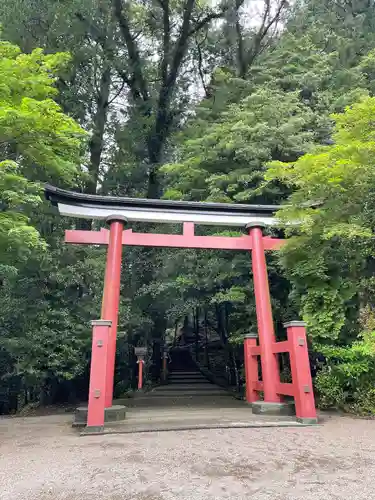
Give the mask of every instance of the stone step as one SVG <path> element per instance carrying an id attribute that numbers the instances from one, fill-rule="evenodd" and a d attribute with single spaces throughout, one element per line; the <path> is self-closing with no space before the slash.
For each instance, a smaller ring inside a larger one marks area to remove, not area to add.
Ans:
<path id="1" fill-rule="evenodd" d="M 206 395 L 204 397 L 194 396 L 173 396 L 173 395 L 162 397 L 146 397 L 148 396 L 141 397 L 129 398 L 126 403 L 126 407 L 132 408 L 175 407 L 216 407 L 221 408 L 237 406 L 239 402 L 233 397 L 225 393 L 226 394 Z"/>
<path id="2" fill-rule="evenodd" d="M 168 379 L 168 382 L 166 382 L 170 385 L 198 385 L 207 384 L 207 379 L 203 378 L 199 379 Z"/>
<path id="3" fill-rule="evenodd" d="M 189 391 L 193 391 L 212 390 L 221 389 L 220 387 L 213 384 L 208 383 L 205 380 L 205 383 L 193 384 L 188 383 L 182 384 L 168 384 L 160 386 L 152 392 L 160 392 L 177 391 L 182 392 Z"/>
<path id="4" fill-rule="evenodd" d="M 202 373 L 198 371 L 186 371 L 180 370 L 182 371 L 176 370 L 169 372 L 169 374 L 170 376 L 175 377 L 195 377 L 197 376 L 202 377 Z"/>
<path id="5" fill-rule="evenodd" d="M 173 397 L 177 398 L 191 397 L 203 398 L 209 396 L 215 397 L 218 396 L 228 396 L 228 392 L 218 388 L 219 389 L 202 390 L 196 391 L 198 390 L 187 390 L 183 391 L 175 390 L 171 390 L 163 392 L 161 391 L 152 391 L 147 393 L 147 397 L 151 399 L 162 398 L 168 398 Z"/>

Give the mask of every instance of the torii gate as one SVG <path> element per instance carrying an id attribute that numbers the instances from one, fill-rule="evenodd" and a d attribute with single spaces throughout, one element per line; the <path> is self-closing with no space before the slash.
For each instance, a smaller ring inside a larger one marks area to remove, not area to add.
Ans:
<path id="1" fill-rule="evenodd" d="M 278 225 L 274 215 L 280 207 L 271 205 L 248 205 L 139 199 L 93 195 L 73 192 L 46 185 L 45 190 L 47 199 L 57 206 L 61 215 L 77 218 L 106 220 L 110 228 L 98 231 L 66 230 L 65 243 L 81 244 L 108 245 L 101 315 L 101 319 L 93 321 L 93 336 L 87 423 L 87 429 L 97 432 L 104 429 L 105 409 L 112 407 L 117 330 L 119 306 L 122 251 L 122 246 L 139 246 L 238 250 L 251 251 L 258 332 L 258 336 L 246 335 L 244 341 L 245 357 L 246 399 L 253 407 L 253 412 L 283 411 L 282 395 L 294 395 L 297 419 L 303 422 L 316 422 L 316 414 L 308 356 L 305 327 L 303 322 L 292 322 L 285 325 L 288 330 L 288 341 L 276 343 L 272 314 L 265 251 L 279 249 L 286 241 L 262 235 L 264 227 Z M 169 234 L 134 233 L 124 226 L 133 222 L 183 223 L 183 235 Z M 247 228 L 248 234 L 238 237 L 212 236 L 196 236 L 194 224 Z M 277 353 L 289 352 L 293 379 L 291 384 L 280 383 Z M 258 380 L 258 355 L 261 359 L 262 381 Z M 264 392 L 264 402 L 259 402 L 259 391 Z M 142 376 L 142 356 L 139 356 L 140 374 Z"/>

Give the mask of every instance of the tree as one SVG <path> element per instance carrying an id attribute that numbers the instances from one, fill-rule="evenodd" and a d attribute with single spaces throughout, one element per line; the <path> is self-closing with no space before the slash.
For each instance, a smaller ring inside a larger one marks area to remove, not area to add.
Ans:
<path id="1" fill-rule="evenodd" d="M 188 136 L 181 150 L 182 162 L 164 166 L 162 170 L 168 181 L 169 188 L 164 197 L 184 197 L 202 200 L 250 202 L 278 202 L 278 196 L 284 196 L 276 185 L 262 189 L 266 161 L 276 158 L 297 158 L 299 154 L 307 150 L 314 139 L 314 135 L 311 131 L 314 115 L 308 107 L 301 103 L 297 93 L 282 93 L 275 87 L 271 85 L 255 89 L 238 104 L 231 104 L 213 124 L 198 120 L 192 121 L 193 137 Z"/>
<path id="2" fill-rule="evenodd" d="M 5 377 L 7 381 L 25 378 L 27 374 L 35 380 L 39 378 L 41 366 L 45 366 L 41 354 L 43 343 L 47 343 L 50 350 L 57 337 L 45 307 L 44 325 L 48 324 L 49 334 L 36 319 L 43 317 L 43 287 L 38 286 L 38 299 L 32 292 L 32 286 L 26 287 L 20 297 L 19 293 L 25 284 L 24 269 L 31 265 L 30 272 L 37 261 L 49 261 L 50 251 L 44 236 L 35 225 L 35 221 L 43 211 L 42 182 L 54 180 L 71 186 L 79 177 L 82 148 L 85 133 L 74 120 L 63 113 L 60 107 L 52 98 L 56 96 L 55 84 L 58 72 L 67 64 L 68 56 L 65 52 L 46 56 L 40 48 L 24 55 L 17 46 L 0 41 L 0 179 L 0 292 L 3 313 L 0 324 L 2 343 L 0 354 L 1 378 Z M 50 362 L 48 368 L 51 372 L 61 370 L 73 372 L 73 366 L 66 362 L 66 351 L 57 357 L 55 351 L 49 354 L 51 360 L 55 354 L 55 365 Z M 18 283 L 19 289 L 12 293 Z M 26 330 L 29 335 L 22 335 Z M 21 278 L 22 285 L 17 281 Z"/>
<path id="3" fill-rule="evenodd" d="M 285 269 L 300 298 L 302 314 L 309 324 L 311 335 L 318 340 L 344 340 L 345 326 L 347 340 L 348 330 L 355 336 L 351 322 L 355 301 L 363 308 L 367 306 L 373 307 L 372 275 L 374 252 L 373 241 L 374 213 L 374 176 L 375 144 L 373 126 L 373 118 L 375 110 L 375 98 L 369 97 L 346 109 L 345 113 L 331 116 L 335 122 L 334 145 L 318 147 L 293 163 L 273 162 L 267 175 L 269 179 L 278 179 L 294 188 L 293 194 L 289 197 L 287 206 L 280 212 L 280 218 L 293 223 L 286 230 L 291 237 L 284 253 Z M 294 225 L 293 221 L 298 221 L 298 225 Z"/>
<path id="4" fill-rule="evenodd" d="M 19 48 L 6 42 L 0 42 L 0 142 L 0 200 L 1 206 L 0 229 L 0 262 L 2 266 L 16 263 L 15 255 L 24 258 L 33 250 L 43 250 L 45 246 L 37 231 L 29 222 L 30 209 L 41 205 L 41 191 L 36 181 L 58 178 L 67 183 L 72 183 L 77 176 L 84 131 L 70 118 L 62 113 L 61 108 L 50 98 L 56 94 L 54 84 L 56 71 L 67 63 L 67 54 L 44 55 L 41 50 L 35 50 L 30 55 L 22 54 Z"/>
<path id="5" fill-rule="evenodd" d="M 206 33 L 209 25 L 213 20 L 223 18 L 231 9 L 235 9 L 238 29 L 240 31 L 239 9 L 244 5 L 245 1 L 221 2 L 216 9 L 209 8 L 206 4 L 190 0 L 175 3 L 168 0 L 159 0 L 156 8 L 137 3 L 132 4 L 118 0 L 113 0 L 113 10 L 119 26 L 129 60 L 130 77 L 126 79 L 138 118 L 142 119 L 141 126 L 145 131 L 143 135 L 144 147 L 143 160 L 147 162 L 148 174 L 147 196 L 153 198 L 160 197 L 160 183 L 158 179 L 158 170 L 164 159 L 165 147 L 172 132 L 186 112 L 187 103 L 185 95 L 188 89 L 184 83 L 183 70 L 189 63 L 196 64 L 189 56 L 189 51 L 195 40 L 198 45 L 198 71 L 202 77 L 200 37 Z M 266 1 L 262 25 L 254 34 L 255 40 L 252 49 L 252 55 L 248 57 L 242 44 L 241 53 L 242 66 L 248 67 L 258 54 L 263 40 L 272 26 L 277 23 L 286 2 L 279 2 L 276 11 L 271 13 L 271 2 Z M 155 55 L 155 47 L 160 55 L 156 66 L 151 62 Z M 138 32 L 144 35 L 138 38 L 133 35 Z M 242 35 L 239 31 L 239 43 L 242 43 Z M 135 126 L 131 122 L 129 128 Z M 190 77 L 188 83 L 193 83 Z M 149 73 L 148 68 L 153 68 Z"/>
<path id="6" fill-rule="evenodd" d="M 117 59 L 116 25 L 112 18 L 110 4 L 94 0 L 74 0 L 67 3 L 43 1 L 16 0 L 14 3 L 0 2 L 2 12 L 1 17 L 4 35 L 7 39 L 21 46 L 24 51 L 29 52 L 36 47 L 43 46 L 47 52 L 53 53 L 63 51 L 70 51 L 69 64 L 65 65 L 64 71 L 60 71 L 56 83 L 59 92 L 56 99 L 67 113 L 78 121 L 91 134 L 87 144 L 87 155 L 83 160 L 83 166 L 88 174 L 80 183 L 83 190 L 89 193 L 95 193 L 103 179 L 105 164 L 108 154 L 107 138 L 108 134 L 108 116 L 115 111 L 116 99 L 123 95 L 124 85 L 120 75 L 126 70 L 126 60 L 120 63 Z"/>
<path id="7" fill-rule="evenodd" d="M 280 218 L 287 223 L 286 229 L 289 239 L 282 253 L 282 260 L 286 274 L 292 285 L 292 294 L 309 326 L 309 335 L 316 350 L 325 356 L 325 365 L 315 379 L 321 407 L 329 408 L 333 406 L 366 415 L 373 415 L 375 411 L 375 397 L 373 387 L 375 371 L 374 323 L 374 221 L 374 173 L 375 139 L 373 123 L 375 108 L 375 97 L 368 97 L 346 108 L 345 113 L 332 115 L 335 125 L 333 137 L 334 144 L 329 146 L 319 146 L 293 163 L 273 162 L 267 175 L 271 180 L 277 178 L 291 187 L 293 191 L 285 206 L 279 213 Z M 364 59 L 364 67 L 369 68 L 370 56 Z"/>

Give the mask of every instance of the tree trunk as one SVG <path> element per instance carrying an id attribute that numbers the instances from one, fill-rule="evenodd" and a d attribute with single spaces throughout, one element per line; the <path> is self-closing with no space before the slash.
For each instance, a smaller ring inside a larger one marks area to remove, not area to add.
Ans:
<path id="1" fill-rule="evenodd" d="M 178 320 L 176 320 L 175 325 L 174 335 L 173 346 L 177 345 L 176 344 L 177 339 L 178 327 Z"/>
<path id="2" fill-rule="evenodd" d="M 205 351 L 206 363 L 207 369 L 210 369 L 210 363 L 208 347 L 208 326 L 207 309 L 205 309 L 204 315 L 205 341 Z"/>
<path id="3" fill-rule="evenodd" d="M 196 307 L 195 310 L 194 315 L 195 321 L 194 320 L 195 339 L 195 347 L 196 359 L 198 359 L 199 353 L 199 307 Z"/>
<path id="4" fill-rule="evenodd" d="M 234 371 L 236 385 L 237 391 L 239 391 L 240 385 L 240 379 L 237 364 L 235 354 L 233 348 L 231 347 L 232 362 Z"/>
<path id="5" fill-rule="evenodd" d="M 108 103 L 111 85 L 111 72 L 109 66 L 102 72 L 99 91 L 97 97 L 97 108 L 93 120 L 93 133 L 89 144 L 90 156 L 90 161 L 88 169 L 90 178 L 86 183 L 84 188 L 84 192 L 90 194 L 96 194 L 97 190 L 100 173 L 100 167 L 102 156 L 104 141 L 104 134 L 107 121 Z M 90 220 L 83 219 L 78 221 L 77 228 L 79 229 L 90 230 L 92 226 L 92 221 Z"/>
<path id="6" fill-rule="evenodd" d="M 215 303 L 215 308 L 218 326 L 218 332 L 220 336 L 220 339 L 224 352 L 225 371 L 226 371 L 225 375 L 228 383 L 231 384 L 230 365 L 230 354 L 228 349 L 228 345 L 225 327 L 225 322 L 223 316 L 223 309 L 221 305 Z"/>
<path id="7" fill-rule="evenodd" d="M 97 97 L 97 108 L 93 120 L 93 133 L 90 142 L 90 159 L 89 170 L 90 178 L 85 187 L 86 193 L 92 194 L 96 194 L 97 190 L 100 173 L 100 167 L 104 143 L 104 138 L 105 128 L 107 121 L 108 105 L 111 83 L 111 71 L 108 65 L 102 72 L 99 91 Z"/>
<path id="8" fill-rule="evenodd" d="M 150 160 L 150 165 L 148 177 L 147 195 L 146 195 L 148 199 L 159 199 L 160 197 L 160 187 L 159 183 L 157 170 L 158 168 L 159 162 L 151 163 L 151 161 Z"/>

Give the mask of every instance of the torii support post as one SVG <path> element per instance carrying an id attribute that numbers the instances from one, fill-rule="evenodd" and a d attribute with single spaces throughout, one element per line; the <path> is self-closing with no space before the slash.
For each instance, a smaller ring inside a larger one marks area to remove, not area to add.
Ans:
<path id="1" fill-rule="evenodd" d="M 246 334 L 244 340 L 244 366 L 245 370 L 246 392 L 246 399 L 247 403 L 251 404 L 259 400 L 257 389 L 258 375 L 258 364 L 257 357 L 252 354 L 252 348 L 257 346 L 257 335 L 251 334 Z"/>
<path id="2" fill-rule="evenodd" d="M 94 432 L 101 432 L 104 428 L 105 415 L 106 375 L 106 371 L 111 323 L 109 320 L 94 320 L 92 323 L 93 328 L 91 361 L 87 420 L 87 429 Z"/>
<path id="3" fill-rule="evenodd" d="M 278 365 L 276 355 L 273 351 L 273 345 L 276 340 L 275 337 L 270 296 L 265 251 L 263 244 L 263 240 L 262 227 L 257 223 L 252 223 L 247 225 L 250 234 L 252 247 L 252 263 L 254 287 L 259 340 L 263 383 L 264 399 L 265 403 L 281 403 L 281 398 L 277 392 L 277 385 L 280 381 Z"/>
<path id="4" fill-rule="evenodd" d="M 293 321 L 283 324 L 287 330 L 292 378 L 294 386 L 294 395 L 296 415 L 298 421 L 302 423 L 317 423 L 317 419 L 311 374 L 307 343 L 306 328 L 306 323 L 299 321 Z"/>
<path id="5" fill-rule="evenodd" d="M 126 221 L 117 217 L 109 217 L 107 220 L 110 226 L 108 247 L 102 305 L 101 318 L 105 320 L 110 320 L 112 325 L 110 329 L 108 351 L 106 366 L 106 386 L 105 403 L 107 408 L 112 407 L 116 348 L 116 343 L 118 320 L 120 297 L 121 267 L 122 255 L 122 242 L 124 225 Z"/>
<path id="6" fill-rule="evenodd" d="M 285 396 L 292 396 L 294 399 L 294 405 L 286 403 L 278 403 L 262 401 L 257 398 L 257 393 L 264 390 L 264 382 L 258 380 L 257 361 L 257 357 L 261 355 L 261 347 L 257 346 L 253 335 L 249 335 L 245 336 L 245 363 L 246 385 L 246 398 L 248 402 L 252 404 L 252 410 L 254 414 L 291 415 L 296 415 L 298 421 L 304 424 L 316 424 L 317 420 L 307 345 L 305 323 L 298 321 L 293 321 L 283 325 L 287 328 L 288 340 L 274 343 L 271 345 L 273 354 L 288 353 L 290 357 L 291 373 L 292 379 L 291 383 L 284 383 L 278 382 L 276 386 L 277 394 Z"/>

